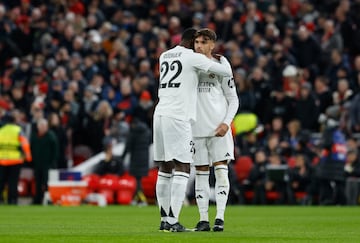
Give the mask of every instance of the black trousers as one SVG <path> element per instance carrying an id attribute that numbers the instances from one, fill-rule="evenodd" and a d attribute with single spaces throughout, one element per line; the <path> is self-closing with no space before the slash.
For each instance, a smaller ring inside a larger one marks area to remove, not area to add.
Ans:
<path id="1" fill-rule="evenodd" d="M 346 204 L 345 189 L 345 181 L 335 180 L 321 179 L 320 181 L 319 196 L 319 203 L 322 205 L 338 205 L 336 204 L 344 205 Z"/>
<path id="2" fill-rule="evenodd" d="M 47 191 L 48 185 L 48 173 L 49 169 L 47 168 L 36 168 L 34 169 L 35 185 L 35 195 L 33 199 L 33 203 L 36 204 L 42 204 L 43 199 L 44 195 L 44 192 Z"/>
<path id="3" fill-rule="evenodd" d="M 6 184 L 8 187 L 8 198 L 7 203 L 10 204 L 14 204 L 16 205 L 18 201 L 18 188 L 17 190 L 20 173 L 21 165 L 22 164 L 16 164 L 18 165 L 4 166 L 0 165 L 0 202 L 4 202 L 3 193 Z"/>

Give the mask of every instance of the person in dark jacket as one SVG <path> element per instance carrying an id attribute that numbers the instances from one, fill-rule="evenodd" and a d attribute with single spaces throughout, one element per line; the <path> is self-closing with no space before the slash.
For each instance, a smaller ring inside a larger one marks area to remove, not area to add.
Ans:
<path id="1" fill-rule="evenodd" d="M 266 204 L 266 192 L 265 188 L 266 178 L 266 165 L 269 163 L 267 159 L 265 151 L 263 149 L 259 149 L 255 154 L 254 162 L 255 162 L 250 172 L 248 179 L 253 188 L 254 191 L 253 204 Z"/>
<path id="2" fill-rule="evenodd" d="M 359 93 L 355 95 L 352 100 L 349 111 L 349 116 L 351 128 L 354 133 L 356 133 L 360 132 L 360 93 Z"/>
<path id="3" fill-rule="evenodd" d="M 308 68 L 319 65 L 318 64 L 318 60 L 319 62 L 321 52 L 321 48 L 319 44 L 311 33 L 306 27 L 302 26 L 297 30 L 297 35 L 294 42 L 295 56 L 298 62 L 299 67 L 302 68 Z"/>
<path id="4" fill-rule="evenodd" d="M 57 161 L 56 162 L 56 168 L 63 169 L 64 169 L 68 168 L 66 154 L 66 148 L 68 144 L 68 140 L 66 132 L 64 127 L 62 126 L 59 115 L 56 113 L 51 113 L 48 118 L 49 122 L 49 128 L 55 135 L 57 139 L 58 143 L 59 152 L 58 153 L 59 156 Z"/>
<path id="5" fill-rule="evenodd" d="M 312 86 L 310 83 L 306 82 L 302 84 L 300 92 L 300 97 L 295 101 L 294 114 L 296 118 L 300 121 L 302 129 L 308 129 L 306 130 L 314 131 L 318 130 L 318 122 L 317 124 L 319 114 L 318 107 L 318 106 L 314 97 L 311 90 L 312 90 Z"/>
<path id="6" fill-rule="evenodd" d="M 322 151 L 320 161 L 318 167 L 318 175 L 320 184 L 319 193 L 319 203 L 322 205 L 328 205 L 345 204 L 346 201 L 344 192 L 345 184 L 345 177 L 344 168 L 346 160 L 346 155 L 347 151 L 345 137 L 344 133 L 340 130 L 335 121 L 329 120 L 327 126 L 322 135 L 321 143 Z"/>
<path id="7" fill-rule="evenodd" d="M 310 197 L 312 193 L 311 192 L 311 187 L 312 173 L 313 173 L 312 169 L 310 165 L 309 159 L 306 154 L 298 153 L 295 157 L 295 166 L 289 170 L 289 177 L 290 181 L 289 183 L 291 187 L 291 197 L 290 199 L 292 203 L 296 202 L 295 192 L 305 192 L 307 193 L 305 197 L 301 202 L 301 204 L 307 204 Z"/>
<path id="8" fill-rule="evenodd" d="M 113 153 L 113 139 L 110 137 L 105 137 L 103 140 L 104 149 L 105 157 L 99 163 L 95 168 L 94 173 L 101 175 L 110 174 L 121 175 L 124 173 L 123 162 L 122 164 L 123 160 L 120 156 L 115 156 Z"/>
<path id="9" fill-rule="evenodd" d="M 148 174 L 149 166 L 149 148 L 151 141 L 151 131 L 149 127 L 142 121 L 135 117 L 132 120 L 130 127 L 130 131 L 127 138 L 125 148 L 122 157 L 124 158 L 129 152 L 130 158 L 129 173 L 135 177 L 137 181 L 137 192 L 134 199 L 134 203 L 139 201 L 142 204 L 147 204 L 146 198 L 142 190 L 141 182 L 141 178 Z"/>
<path id="10" fill-rule="evenodd" d="M 30 140 L 31 150 L 33 158 L 34 172 L 36 191 L 33 201 L 34 204 L 41 204 L 44 196 L 44 192 L 47 191 L 48 175 L 49 170 L 56 168 L 56 163 L 58 160 L 58 142 L 56 136 L 49 128 L 47 119 L 42 118 L 37 121 L 37 132 L 32 132 Z"/>
<path id="11" fill-rule="evenodd" d="M 348 205 L 358 205 L 359 203 L 360 189 L 360 164 L 359 149 L 355 149 L 353 148 L 348 150 L 346 162 L 344 169 L 345 171 L 346 183 L 345 190 L 347 202 Z"/>

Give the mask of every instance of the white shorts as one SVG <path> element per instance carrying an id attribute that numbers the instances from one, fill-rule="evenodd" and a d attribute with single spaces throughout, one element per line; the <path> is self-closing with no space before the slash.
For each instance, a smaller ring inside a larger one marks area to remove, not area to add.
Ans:
<path id="1" fill-rule="evenodd" d="M 190 122 L 179 120 L 172 118 L 161 116 L 154 116 L 154 141 L 153 145 L 154 151 L 154 161 L 163 161 L 167 162 L 169 161 L 176 160 L 185 163 L 193 163 L 194 146 L 194 142 L 192 140 L 192 133 L 191 126 Z"/>
<path id="2" fill-rule="evenodd" d="M 194 138 L 195 145 L 194 164 L 196 166 L 200 166 L 207 165 L 212 166 L 213 162 L 225 161 L 229 162 L 234 159 L 234 142 L 233 137 L 230 130 L 222 137 L 198 137 Z"/>

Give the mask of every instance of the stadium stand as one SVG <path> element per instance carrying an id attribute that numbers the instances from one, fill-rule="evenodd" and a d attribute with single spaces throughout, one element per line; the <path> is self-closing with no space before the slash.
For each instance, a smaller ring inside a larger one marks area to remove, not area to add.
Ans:
<path id="1" fill-rule="evenodd" d="M 58 138 L 62 155 L 57 162 L 57 169 L 80 169 L 85 177 L 98 159 L 94 159 L 101 150 L 101 141 L 104 136 L 112 136 L 121 147 L 125 139 L 131 119 L 135 116 L 141 119 L 151 127 L 151 113 L 157 97 L 157 80 L 159 76 L 158 58 L 160 53 L 178 43 L 181 31 L 188 27 L 206 27 L 214 29 L 218 36 L 216 52 L 225 55 L 231 62 L 241 105 L 237 114 L 254 113 L 264 130 L 253 137 L 236 134 L 236 153 L 238 158 L 245 155 L 252 157 L 256 148 L 267 146 L 267 138 L 275 134 L 280 139 L 275 151 L 285 159 L 298 153 L 296 146 L 300 143 L 312 152 L 312 166 L 316 167 L 320 154 L 320 138 L 327 121 L 332 120 L 338 124 L 346 135 L 347 141 L 360 139 L 359 99 L 360 79 L 360 3 L 354 0 L 322 1 L 313 0 L 307 1 L 232 1 L 189 1 L 185 0 L 163 1 L 127 1 L 115 0 L 99 1 L 85 0 L 53 1 L 31 0 L 3 0 L 0 5 L 0 119 L 8 112 L 16 112 L 18 124 L 22 126 L 27 136 L 36 132 L 35 123 L 40 117 L 48 118 L 54 113 L 58 116 L 59 124 L 51 124 L 50 128 Z M 300 122 L 300 133 L 294 136 L 287 126 L 293 119 Z M 273 121 L 280 118 L 283 125 L 279 128 L 272 126 Z M 24 186 L 24 180 L 19 180 L 20 192 L 28 194 Z M 303 130 L 313 135 L 304 140 L 302 135 Z"/>

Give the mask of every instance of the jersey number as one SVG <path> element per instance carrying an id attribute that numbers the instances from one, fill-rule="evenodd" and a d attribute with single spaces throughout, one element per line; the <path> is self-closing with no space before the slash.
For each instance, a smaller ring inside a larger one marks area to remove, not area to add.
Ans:
<path id="1" fill-rule="evenodd" d="M 166 61 L 161 64 L 160 75 L 160 88 L 177 88 L 179 87 L 181 83 L 179 82 L 173 82 L 180 74 L 182 70 L 182 65 L 180 61 L 176 60 L 170 64 L 167 62 Z M 167 76 L 169 72 L 169 70 L 173 71 L 168 75 L 173 75 L 170 78 L 168 82 L 162 82 L 163 79 Z"/>

